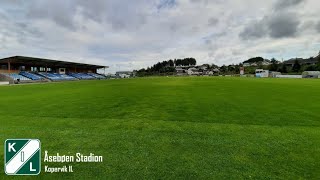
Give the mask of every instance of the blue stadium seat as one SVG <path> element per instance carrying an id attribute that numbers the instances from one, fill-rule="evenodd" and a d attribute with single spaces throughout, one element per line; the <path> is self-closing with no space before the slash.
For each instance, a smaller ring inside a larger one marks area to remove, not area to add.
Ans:
<path id="1" fill-rule="evenodd" d="M 22 81 L 31 81 L 31 79 L 23 76 L 16 73 L 1 73 L 4 75 L 11 78 L 15 81 L 19 81 L 17 80 Z"/>
<path id="2" fill-rule="evenodd" d="M 94 73 L 86 73 L 89 75 L 94 77 L 98 79 L 106 79 L 106 77 L 100 74 Z"/>
<path id="3" fill-rule="evenodd" d="M 77 79 L 73 77 L 68 75 L 55 73 L 41 72 L 38 73 L 38 74 L 44 77 L 53 81 L 58 81 L 71 80 L 75 80 Z"/>
<path id="4" fill-rule="evenodd" d="M 96 77 L 88 75 L 89 74 L 81 73 L 69 73 L 69 75 L 74 77 L 78 79 L 86 80 L 97 79 Z"/>
<path id="5" fill-rule="evenodd" d="M 24 72 L 20 72 L 20 75 L 24 76 L 32 80 L 40 80 L 44 79 L 44 78 L 38 75 L 28 72 L 22 71 Z"/>

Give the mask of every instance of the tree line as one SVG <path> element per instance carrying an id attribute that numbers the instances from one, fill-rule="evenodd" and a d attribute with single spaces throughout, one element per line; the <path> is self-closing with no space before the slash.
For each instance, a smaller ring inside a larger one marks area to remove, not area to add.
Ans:
<path id="1" fill-rule="evenodd" d="M 221 66 L 220 69 L 221 74 L 239 74 L 240 67 L 244 67 L 243 66 L 246 62 L 251 64 L 255 63 L 255 66 L 246 66 L 245 69 L 245 73 L 248 74 L 254 74 L 256 69 L 263 69 L 267 70 L 280 72 L 284 74 L 295 74 L 300 73 L 304 71 L 320 71 L 320 51 L 317 57 L 311 57 L 307 59 L 302 60 L 305 61 L 313 61 L 311 62 L 317 61 L 316 65 L 312 64 L 300 63 L 303 62 L 296 59 L 291 67 L 288 63 L 279 61 L 274 58 L 270 60 L 265 60 L 265 59 L 261 57 L 257 57 L 251 58 L 241 63 L 234 65 L 234 64 L 226 66 L 226 65 Z M 264 65 L 263 61 L 264 62 L 269 62 L 269 65 Z"/>
<path id="2" fill-rule="evenodd" d="M 266 70 L 280 72 L 284 74 L 294 74 L 301 73 L 304 71 L 320 71 L 320 59 L 316 60 L 319 61 L 314 65 L 302 64 L 297 60 L 295 60 L 292 66 L 290 66 L 283 62 L 277 61 L 276 59 L 272 59 L 270 65 L 263 65 L 258 63 L 258 66 L 253 66 L 245 67 L 245 73 L 248 74 L 254 74 L 256 69 L 264 69 Z"/>
<path id="3" fill-rule="evenodd" d="M 286 62 L 282 62 L 273 58 L 270 60 L 266 60 L 261 57 L 257 57 L 251 58 L 243 62 L 243 63 L 227 65 L 218 66 L 214 64 L 209 65 L 209 64 L 202 65 L 207 67 L 207 71 L 214 71 L 216 74 L 239 74 L 241 66 L 242 68 L 245 62 L 250 64 L 255 63 L 255 66 L 248 66 L 244 67 L 246 74 L 255 74 L 255 69 L 263 69 L 267 70 L 280 72 L 284 74 L 296 73 L 300 73 L 304 71 L 320 71 L 320 51 L 317 57 L 310 57 L 309 59 L 305 59 L 306 61 L 310 60 L 318 62 L 314 65 L 310 64 L 301 64 L 298 59 L 295 60 L 292 66 L 287 65 Z M 172 59 L 165 61 L 159 62 L 150 67 L 141 69 L 137 71 L 137 75 L 140 76 L 163 75 L 176 75 L 176 67 L 182 67 L 195 66 L 197 62 L 195 58 L 185 58 L 183 59 L 176 59 L 172 60 Z M 269 65 L 266 65 L 262 62 L 269 62 Z M 220 71 L 217 73 L 215 70 L 217 69 Z"/>
<path id="4" fill-rule="evenodd" d="M 191 58 L 177 59 L 172 60 L 172 59 L 165 61 L 159 62 L 150 67 L 141 69 L 137 71 L 137 75 L 140 76 L 160 75 L 174 75 L 176 71 L 175 67 L 191 66 L 195 66 L 196 64 L 197 63 L 195 58 L 189 57 Z"/>

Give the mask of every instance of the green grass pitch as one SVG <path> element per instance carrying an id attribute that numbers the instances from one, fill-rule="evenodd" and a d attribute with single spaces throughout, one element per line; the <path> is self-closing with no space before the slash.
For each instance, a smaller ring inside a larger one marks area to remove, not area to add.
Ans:
<path id="1" fill-rule="evenodd" d="M 10 86 L 0 87 L 0 149 L 4 148 L 4 141 L 9 138 L 36 138 L 42 141 L 42 158 L 46 149 L 49 153 L 72 154 L 79 152 L 86 154 L 91 152 L 103 156 L 103 163 L 41 163 L 52 166 L 73 165 L 74 173 L 45 173 L 42 166 L 40 177 L 56 179 L 64 178 L 81 179 L 115 178 L 120 179 L 264 179 L 320 179 L 320 81 L 311 79 L 265 79 L 214 77 L 155 77 L 151 78 L 126 79 L 99 81 L 86 81 Z M 8 178 L 1 169 L 0 178 Z M 1 149 L 0 157 L 3 161 L 4 153 Z M 0 162 L 0 168 L 3 169 L 4 164 Z"/>

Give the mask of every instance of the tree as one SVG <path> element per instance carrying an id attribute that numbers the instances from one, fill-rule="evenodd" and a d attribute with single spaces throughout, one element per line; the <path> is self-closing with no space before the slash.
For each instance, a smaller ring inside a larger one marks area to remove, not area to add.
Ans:
<path id="1" fill-rule="evenodd" d="M 189 64 L 189 60 L 190 59 L 186 58 L 182 60 L 182 64 L 185 66 L 189 66 L 190 62 Z"/>
<path id="2" fill-rule="evenodd" d="M 196 59 L 194 58 L 190 58 L 190 65 L 196 65 Z"/>
<path id="3" fill-rule="evenodd" d="M 189 66 L 193 64 L 196 64 L 196 60 L 193 58 L 186 58 L 182 59 L 178 59 L 170 60 L 159 62 L 150 67 L 149 67 L 146 69 L 141 69 L 137 71 L 138 76 L 155 75 L 171 75 L 175 74 L 176 71 L 175 66 Z"/>
<path id="4" fill-rule="evenodd" d="M 217 68 L 218 70 L 219 66 L 218 65 L 212 64 L 211 65 L 211 69 L 213 69 Z"/>
<path id="5" fill-rule="evenodd" d="M 161 63 L 162 67 L 167 67 L 169 64 L 169 62 L 165 61 L 164 61 Z"/>
<path id="6" fill-rule="evenodd" d="M 292 68 L 292 71 L 295 72 L 299 72 L 301 70 L 301 66 L 298 60 L 295 60 L 295 62 Z"/>
<path id="7" fill-rule="evenodd" d="M 264 60 L 264 58 L 260 57 L 253 57 L 255 58 L 251 58 L 243 62 L 244 63 L 254 63 L 263 62 Z"/>
<path id="8" fill-rule="evenodd" d="M 224 65 L 220 67 L 220 71 L 223 73 L 226 73 L 228 69 L 227 66 Z"/>
<path id="9" fill-rule="evenodd" d="M 308 65 L 307 67 L 306 65 L 305 71 L 316 71 L 317 70 L 317 66 L 312 65 Z"/>
<path id="10" fill-rule="evenodd" d="M 278 61 L 274 58 L 271 59 L 271 65 L 270 63 L 269 70 L 272 71 L 277 71 L 279 67 L 278 66 Z"/>
<path id="11" fill-rule="evenodd" d="M 287 67 L 283 62 L 281 69 L 280 67 L 280 72 L 283 73 L 288 73 Z"/>
<path id="12" fill-rule="evenodd" d="M 233 73 L 235 72 L 235 68 L 234 65 L 229 65 L 228 68 L 228 72 L 232 74 Z"/>
<path id="13" fill-rule="evenodd" d="M 182 64 L 182 60 L 181 59 L 177 59 L 176 62 L 176 66 L 181 66 Z"/>
<path id="14" fill-rule="evenodd" d="M 207 69 L 211 69 L 211 66 L 208 64 L 203 64 L 203 67 L 204 65 Z"/>
<path id="15" fill-rule="evenodd" d="M 234 73 L 236 74 L 240 73 L 240 66 L 239 65 L 235 65 L 234 68 Z"/>
<path id="16" fill-rule="evenodd" d="M 169 65 L 170 67 L 174 67 L 174 61 L 170 59 L 169 61 Z"/>

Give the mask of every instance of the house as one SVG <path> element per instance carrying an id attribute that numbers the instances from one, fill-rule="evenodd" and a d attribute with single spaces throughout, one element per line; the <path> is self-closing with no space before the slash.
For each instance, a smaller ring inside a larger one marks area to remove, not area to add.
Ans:
<path id="1" fill-rule="evenodd" d="M 208 66 L 206 65 L 202 65 L 198 67 L 198 69 L 205 70 L 207 70 Z"/>
<path id="2" fill-rule="evenodd" d="M 256 71 L 256 77 L 263 78 L 269 77 L 269 70 L 257 69 L 256 69 L 255 73 Z"/>
<path id="3" fill-rule="evenodd" d="M 266 66 L 270 65 L 272 63 L 268 60 L 263 60 L 265 61 L 261 62 L 261 65 Z"/>
<path id="4" fill-rule="evenodd" d="M 177 75 L 182 75 L 186 74 L 185 69 L 184 69 L 181 67 L 176 67 L 176 71 Z"/>
<path id="5" fill-rule="evenodd" d="M 215 74 L 214 73 L 213 71 L 209 71 L 208 73 L 207 71 L 207 75 L 211 76 Z"/>
<path id="6" fill-rule="evenodd" d="M 187 74 L 190 75 L 200 75 L 200 73 L 198 69 L 196 68 L 190 68 L 187 70 Z"/>
<path id="7" fill-rule="evenodd" d="M 214 68 L 212 71 L 215 73 L 219 73 L 221 71 L 217 68 Z"/>
<path id="8" fill-rule="evenodd" d="M 288 66 L 293 66 L 295 64 L 296 60 L 298 61 L 300 65 L 316 65 L 318 63 L 318 59 L 316 58 L 305 59 L 301 58 L 292 58 L 294 59 L 290 59 L 286 61 L 284 61 L 284 64 Z"/>
<path id="9" fill-rule="evenodd" d="M 249 62 L 247 62 L 243 63 L 243 67 L 255 66 L 264 65 L 262 66 L 267 66 L 271 64 L 271 61 L 267 59 L 262 60 L 264 61 Z"/>
<path id="10" fill-rule="evenodd" d="M 123 78 L 135 77 L 133 76 L 135 76 L 135 72 L 131 71 L 118 71 L 118 73 L 117 71 L 115 75 L 118 77 Z"/>
<path id="11" fill-rule="evenodd" d="M 244 68 L 245 67 L 248 67 L 252 65 L 249 63 L 243 63 Z"/>

